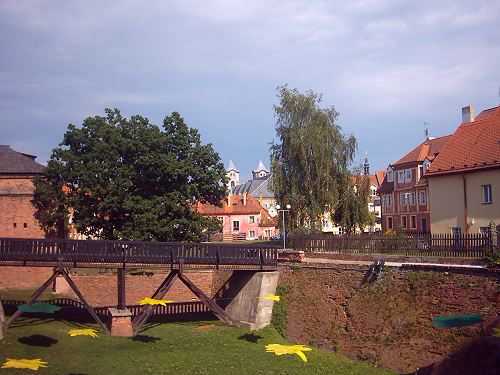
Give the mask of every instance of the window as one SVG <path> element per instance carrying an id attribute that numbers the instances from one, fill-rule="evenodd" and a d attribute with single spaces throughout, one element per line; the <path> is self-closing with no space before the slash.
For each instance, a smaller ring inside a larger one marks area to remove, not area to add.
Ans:
<path id="1" fill-rule="evenodd" d="M 457 237 L 461 235 L 461 227 L 452 227 L 452 235 L 455 237 Z"/>
<path id="2" fill-rule="evenodd" d="M 401 219 L 401 223 L 402 227 L 406 229 L 407 227 L 407 216 L 402 216 Z"/>
<path id="3" fill-rule="evenodd" d="M 482 203 L 485 204 L 491 204 L 492 202 L 492 194 L 491 185 L 489 184 L 487 185 L 481 185 L 482 195 Z"/>
<path id="4" fill-rule="evenodd" d="M 405 206 L 406 204 L 406 199 L 405 195 L 407 194 L 403 193 L 400 193 L 400 206 Z"/>
<path id="5" fill-rule="evenodd" d="M 224 222 L 224 217 L 217 217 L 218 221 L 223 224 Z"/>
<path id="6" fill-rule="evenodd" d="M 406 175 L 406 181 L 407 183 L 412 181 L 412 170 L 410 169 L 406 170 L 405 169 Z"/>
<path id="7" fill-rule="evenodd" d="M 392 206 L 392 197 L 389 193 L 389 195 L 386 195 L 387 201 L 387 206 L 390 207 Z"/>
<path id="8" fill-rule="evenodd" d="M 13 223 L 13 227 L 16 228 L 17 228 L 17 223 Z"/>
<path id="9" fill-rule="evenodd" d="M 430 161 L 426 159 L 424 162 L 423 167 L 424 167 L 424 171 L 428 171 L 431 164 L 431 162 Z"/>
<path id="10" fill-rule="evenodd" d="M 393 229 L 393 219 L 392 217 L 388 217 L 387 220 L 387 225 L 388 229 Z"/>
<path id="11" fill-rule="evenodd" d="M 239 231 L 240 228 L 239 221 L 233 221 L 233 231 Z"/>
<path id="12" fill-rule="evenodd" d="M 426 196 L 425 191 L 419 191 L 418 194 L 418 199 L 419 205 L 425 205 L 426 203 Z"/>
<path id="13" fill-rule="evenodd" d="M 404 183 L 405 181 L 405 171 L 398 171 L 398 183 Z"/>
<path id="14" fill-rule="evenodd" d="M 376 189 L 377 188 L 372 187 L 371 190 L 371 195 L 374 196 L 375 196 L 377 192 Z"/>
<path id="15" fill-rule="evenodd" d="M 255 216 L 249 216 L 249 224 L 251 224 L 255 223 Z"/>
<path id="16" fill-rule="evenodd" d="M 393 171 L 390 167 L 387 171 L 387 182 L 391 182 L 392 184 L 393 180 Z"/>
<path id="17" fill-rule="evenodd" d="M 415 204 L 415 192 L 411 192 L 410 194 L 409 192 L 409 204 L 412 206 L 416 205 Z"/>
<path id="18" fill-rule="evenodd" d="M 255 231 L 249 231 L 249 237 L 251 238 L 255 238 Z"/>
<path id="19" fill-rule="evenodd" d="M 416 229 L 417 227 L 416 217 L 417 216 L 414 215 L 410 216 L 410 228 L 412 229 Z"/>
<path id="20" fill-rule="evenodd" d="M 27 226 L 27 223 L 24 223 L 23 226 L 25 228 L 27 228 L 28 224 Z"/>

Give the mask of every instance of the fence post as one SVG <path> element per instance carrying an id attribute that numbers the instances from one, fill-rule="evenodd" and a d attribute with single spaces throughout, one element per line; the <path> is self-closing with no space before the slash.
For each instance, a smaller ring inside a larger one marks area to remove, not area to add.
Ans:
<path id="1" fill-rule="evenodd" d="M 484 254 L 485 256 L 487 255 L 494 256 L 495 254 L 496 249 L 496 245 L 498 242 L 498 232 L 496 228 L 496 226 L 494 222 L 490 222 L 489 226 L 488 235 L 488 245 L 487 250 L 488 254 Z"/>

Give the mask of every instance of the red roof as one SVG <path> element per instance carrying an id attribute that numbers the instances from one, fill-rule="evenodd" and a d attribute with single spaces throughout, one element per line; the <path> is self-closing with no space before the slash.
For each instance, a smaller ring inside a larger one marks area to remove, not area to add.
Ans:
<path id="1" fill-rule="evenodd" d="M 400 165 L 405 164 L 416 162 L 423 162 L 427 158 L 431 161 L 438 155 L 442 148 L 450 139 L 451 135 L 441 137 L 427 140 L 418 146 L 396 162 L 390 165 L 393 167 Z"/>
<path id="2" fill-rule="evenodd" d="M 252 195 L 247 195 L 246 200 L 246 206 L 244 203 L 244 195 L 233 195 L 229 197 L 232 204 L 228 205 L 228 198 L 225 199 L 222 207 L 215 206 L 208 203 L 202 203 L 198 202 L 195 209 L 201 214 L 207 216 L 246 214 L 253 215 L 261 214 L 261 220 L 267 219 L 271 220 L 271 219 L 267 212 Z"/>
<path id="3" fill-rule="evenodd" d="M 500 168 L 500 106 L 480 112 L 475 121 L 461 124 L 452 136 L 448 143 L 443 147 L 440 154 L 431 165 L 426 175 L 447 174 L 473 170 L 496 168 Z"/>
<path id="4" fill-rule="evenodd" d="M 379 170 L 381 171 L 376 171 L 375 174 L 377 181 L 377 187 L 379 188 L 384 180 L 385 177 L 387 172 L 385 171 L 387 170 Z"/>

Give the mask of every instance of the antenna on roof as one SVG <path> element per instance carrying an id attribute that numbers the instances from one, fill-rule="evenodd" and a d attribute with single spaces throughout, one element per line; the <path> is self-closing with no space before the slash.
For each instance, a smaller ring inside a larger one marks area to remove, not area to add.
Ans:
<path id="1" fill-rule="evenodd" d="M 424 129 L 425 139 L 428 140 L 430 132 L 429 131 L 429 126 L 430 124 L 426 122 L 424 122 Z"/>

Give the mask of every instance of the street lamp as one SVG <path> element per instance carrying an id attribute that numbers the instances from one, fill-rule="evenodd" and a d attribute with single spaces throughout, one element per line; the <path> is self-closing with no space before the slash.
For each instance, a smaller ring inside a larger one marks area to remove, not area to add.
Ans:
<path id="1" fill-rule="evenodd" d="M 283 249 L 287 248 L 286 247 L 286 240 L 285 221 L 285 212 L 289 212 L 291 206 L 292 205 L 288 204 L 286 206 L 286 210 L 284 207 L 282 210 L 280 205 L 276 205 L 276 208 L 278 212 L 282 212 L 283 231 Z"/>

